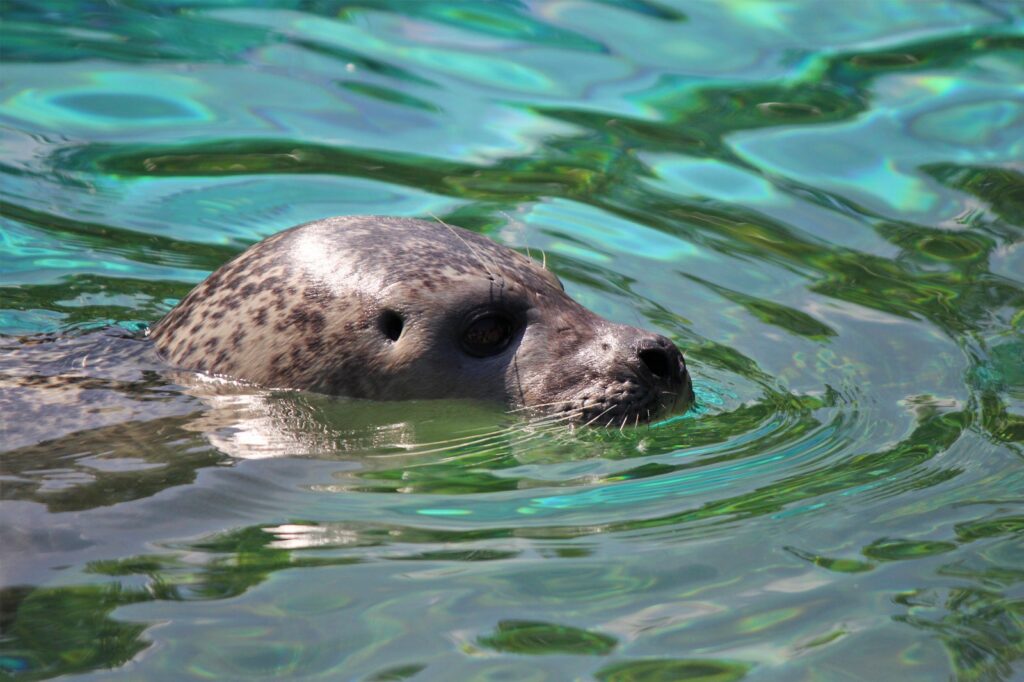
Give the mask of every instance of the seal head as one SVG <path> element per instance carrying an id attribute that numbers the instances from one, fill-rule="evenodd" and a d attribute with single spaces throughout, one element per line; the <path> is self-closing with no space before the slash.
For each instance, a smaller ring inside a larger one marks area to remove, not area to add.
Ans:
<path id="1" fill-rule="evenodd" d="M 650 420 L 693 398 L 682 354 L 668 338 L 600 318 L 568 297 L 557 277 L 530 259 L 473 232 L 442 224 L 411 219 L 357 216 L 325 219 L 285 230 L 255 245 L 213 273 L 152 329 L 151 336 L 163 356 L 176 367 L 231 377 L 274 388 L 293 388 L 377 400 L 456 398 L 496 400 L 514 408 L 530 408 L 574 422 L 616 426 Z"/>

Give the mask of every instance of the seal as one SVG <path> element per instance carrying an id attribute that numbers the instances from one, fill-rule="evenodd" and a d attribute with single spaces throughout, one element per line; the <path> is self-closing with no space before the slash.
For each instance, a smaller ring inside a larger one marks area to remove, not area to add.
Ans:
<path id="1" fill-rule="evenodd" d="M 692 386 L 681 351 L 664 336 L 606 320 L 571 299 L 556 276 L 531 259 L 476 233 L 442 223 L 393 217 L 355 216 L 330 218 L 297 226 L 262 240 L 214 272 L 152 328 L 150 335 L 164 359 L 177 368 L 234 378 L 270 388 L 297 389 L 376 400 L 459 398 L 500 401 L 511 408 L 525 408 L 572 423 L 620 426 L 650 421 L 692 400 Z"/>

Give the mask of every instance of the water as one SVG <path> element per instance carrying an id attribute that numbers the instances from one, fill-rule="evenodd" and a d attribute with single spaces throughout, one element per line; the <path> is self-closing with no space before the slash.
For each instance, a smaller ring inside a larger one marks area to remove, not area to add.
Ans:
<path id="1" fill-rule="evenodd" d="M 93 679 L 632 680 L 1007 680 L 1024 678 L 1024 11 L 1017 1 L 907 2 L 221 2 L 5 3 L 2 48 L 1 382 L 35 374 L 39 387 L 8 399 L 3 414 L 1 669 L 20 680 L 70 675 Z M 180 388 L 137 340 L 95 331 L 116 324 L 129 333 L 158 318 L 206 274 L 247 245 L 284 227 L 332 214 L 438 216 L 546 260 L 574 297 L 608 318 L 665 333 L 686 350 L 700 406 L 689 414 L 636 430 L 543 430 L 483 406 L 439 403 L 387 405 L 241 390 L 201 398 Z M 46 377 L 69 373 L 89 379 L 57 391 Z"/>

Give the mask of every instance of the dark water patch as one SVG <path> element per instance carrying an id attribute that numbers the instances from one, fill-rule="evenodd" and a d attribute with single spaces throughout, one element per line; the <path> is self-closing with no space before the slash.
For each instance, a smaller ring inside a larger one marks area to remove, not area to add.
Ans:
<path id="1" fill-rule="evenodd" d="M 882 49 L 837 55 L 830 63 L 830 79 L 856 82 L 894 71 L 917 70 L 922 71 L 946 68 L 955 69 L 967 59 L 1003 50 L 1013 55 L 1024 48 L 1024 39 L 1013 33 L 1002 34 L 996 32 L 971 32 L 964 35 L 944 36 L 940 38 L 904 42 L 898 51 Z"/>
<path id="2" fill-rule="evenodd" d="M 1022 604 L 1019 599 L 1009 598 L 1000 593 L 973 588 L 956 588 L 946 591 L 923 591 L 901 596 L 915 606 L 911 615 L 895 616 L 897 620 L 939 637 L 943 642 L 959 675 L 965 679 L 1011 679 L 1024 654 L 1024 629 L 1021 625 Z"/>
<path id="3" fill-rule="evenodd" d="M 385 61 L 373 58 L 355 51 L 346 49 L 337 45 L 314 41 L 295 36 L 288 39 L 293 45 L 311 53 L 324 56 L 337 61 L 342 65 L 352 65 L 355 69 L 404 83 L 408 83 L 436 88 L 436 84 L 429 79 Z"/>
<path id="4" fill-rule="evenodd" d="M 751 667 L 747 664 L 701 659 L 651 659 L 614 664 L 601 669 L 597 674 L 597 679 L 603 682 L 666 682 L 673 680 L 692 682 L 734 682 L 745 678 Z"/>
<path id="5" fill-rule="evenodd" d="M 646 103 L 660 112 L 665 120 L 658 123 L 621 116 L 610 117 L 594 112 L 540 107 L 537 113 L 570 123 L 601 136 L 596 140 L 602 148 L 635 151 L 644 150 L 714 156 L 726 160 L 736 159 L 723 140 L 724 136 L 738 131 L 792 124 L 796 122 L 827 123 L 851 118 L 865 110 L 864 102 L 850 94 L 820 83 L 806 83 L 794 87 L 751 85 L 741 88 L 715 85 L 700 87 L 671 76 L 664 76 L 647 96 Z M 679 97 L 681 90 L 692 90 L 691 97 Z"/>
<path id="6" fill-rule="evenodd" d="M 27 500 L 43 504 L 53 513 L 85 510 L 148 497 L 168 488 L 193 483 L 199 469 L 225 463 L 225 455 L 208 447 L 201 437 L 186 427 L 191 417 L 185 416 L 120 424 L 74 432 L 33 445 L 5 451 L 0 475 L 5 477 L 1 498 L 7 500 Z"/>
<path id="7" fill-rule="evenodd" d="M 985 538 L 1003 536 L 1001 535 L 1017 536 L 1024 533 L 1024 516 L 1007 516 L 1003 517 L 958 524 L 955 528 L 957 537 L 962 541 L 971 541 Z"/>
<path id="8" fill-rule="evenodd" d="M 659 2 L 648 2 L 644 0 L 627 0 L 624 2 L 615 2 L 612 0 L 598 0 L 600 4 L 605 4 L 619 10 L 625 10 L 635 12 L 642 15 L 664 21 L 671 22 L 682 22 L 687 20 L 687 15 L 675 8 Z"/>
<path id="9" fill-rule="evenodd" d="M 108 325 L 132 319 L 146 322 L 160 318 L 171 308 L 170 303 L 184 297 L 191 288 L 186 283 L 145 280 L 132 278 L 95 275 L 79 275 L 63 278 L 61 282 L 53 284 L 24 285 L 17 287 L 0 287 L 4 297 L 3 308 L 10 310 L 25 311 L 35 309 L 44 309 L 62 313 L 62 325 L 70 327 Z"/>
<path id="10" fill-rule="evenodd" d="M 953 551 L 956 547 L 955 543 L 939 541 L 918 541 L 889 538 L 884 538 L 876 541 L 862 550 L 866 557 L 880 561 L 895 561 L 924 558 Z"/>
<path id="11" fill-rule="evenodd" d="M 202 245 L 161 236 L 140 233 L 110 225 L 72 219 L 19 205 L 12 202 L 4 201 L 0 203 L 0 212 L 3 216 L 49 233 L 83 247 L 125 256 L 135 262 L 162 265 L 183 266 L 212 271 L 242 251 L 241 245 L 233 248 L 214 244 Z"/>
<path id="12" fill-rule="evenodd" d="M 794 334 L 821 340 L 829 337 L 836 336 L 836 332 L 827 325 L 815 319 L 804 312 L 787 307 L 774 302 L 756 298 L 712 283 L 689 274 L 688 278 L 705 286 L 721 296 L 742 306 L 753 315 L 765 323 L 780 327 Z"/>
<path id="13" fill-rule="evenodd" d="M 275 42 L 277 38 L 269 31 L 218 20 L 191 5 L 192 12 L 177 4 L 124 8 L 115 14 L 94 3 L 73 3 L 56 7 L 48 7 L 44 16 L 30 3 L 11 2 L 5 10 L 5 37 L 2 53 L 5 62 L 32 64 L 98 59 L 135 64 L 142 62 L 175 62 L 183 59 L 201 61 L 239 63 L 243 61 L 245 51 Z"/>
<path id="14" fill-rule="evenodd" d="M 969 193 L 986 202 L 995 214 L 1011 227 L 1018 238 L 1024 226 L 1024 174 L 1011 168 L 1002 168 L 945 163 L 943 164 L 929 164 L 922 167 L 923 171 L 940 182 L 955 189 Z"/>
<path id="15" fill-rule="evenodd" d="M 43 679 L 110 668 L 125 664 L 149 645 L 142 638 L 146 625 L 124 623 L 111 618 L 110 613 L 118 607 L 147 600 L 151 597 L 143 590 L 123 589 L 117 584 L 34 589 L 25 594 L 16 594 L 19 590 L 5 589 L 0 597 L 6 607 L 11 607 L 9 624 L 0 643 L 0 660 L 4 673 L 23 679 Z"/>
<path id="16" fill-rule="evenodd" d="M 409 664 L 390 667 L 373 674 L 366 678 L 368 682 L 397 682 L 414 677 L 428 666 L 420 664 Z"/>
<path id="17" fill-rule="evenodd" d="M 880 53 L 871 53 L 854 56 L 850 58 L 850 63 L 859 68 L 872 69 L 889 69 L 907 67 L 915 65 L 920 63 L 921 59 L 913 54 L 902 52 L 884 52 Z"/>
<path id="18" fill-rule="evenodd" d="M 476 642 L 481 646 L 501 652 L 531 655 L 558 654 L 593 655 L 607 655 L 613 651 L 617 643 L 614 637 L 569 626 L 542 622 L 526 621 L 503 621 L 498 623 L 494 634 L 479 637 Z"/>
<path id="19" fill-rule="evenodd" d="M 819 555 L 804 551 L 794 547 L 784 547 L 787 551 L 802 559 L 827 570 L 842 573 L 860 573 L 873 570 L 875 566 L 873 563 L 861 561 L 855 559 L 835 558 Z"/>
<path id="20" fill-rule="evenodd" d="M 236 597 L 265 582 L 274 572 L 291 568 L 352 565 L 360 562 L 358 558 L 303 555 L 273 546 L 273 535 L 260 528 L 249 528 L 220 536 L 196 547 L 206 552 L 205 561 L 198 566 L 173 555 L 158 555 L 121 560 L 92 562 L 85 567 L 88 573 L 116 576 L 141 576 L 147 579 L 147 598 L 166 600 L 215 600 Z"/>
<path id="21" fill-rule="evenodd" d="M 435 112 L 441 109 L 437 106 L 425 100 L 401 93 L 397 90 L 365 83 L 353 82 L 341 84 L 345 89 L 361 95 L 429 112 Z"/>
<path id="22" fill-rule="evenodd" d="M 280 174 L 300 173 L 305 174 L 339 173 L 357 177 L 388 177 L 390 182 L 402 182 L 403 176 L 407 184 L 430 190 L 444 188 L 437 180 L 450 175 L 468 174 L 473 168 L 465 165 L 414 156 L 410 154 L 388 153 L 359 148 L 347 149 L 287 140 L 253 140 L 217 141 L 187 145 L 151 146 L 137 150 L 114 147 L 88 147 L 61 152 L 61 165 L 84 170 L 92 168 L 109 174 L 157 177 L 164 176 L 173 177 L 216 176 L 267 173 Z"/>
<path id="23" fill-rule="evenodd" d="M 471 562 L 486 561 L 500 561 L 512 559 L 519 555 L 519 552 L 481 549 L 472 549 L 468 550 L 456 550 L 426 552 L 393 558 L 404 561 L 437 561 L 441 562 L 454 561 L 467 561 Z"/>
<path id="24" fill-rule="evenodd" d="M 992 393 L 986 393 L 981 396 L 982 423 L 987 434 L 998 442 L 1009 444 L 1024 444 L 1024 415 L 1017 414 L 1009 411 L 1004 401 Z"/>

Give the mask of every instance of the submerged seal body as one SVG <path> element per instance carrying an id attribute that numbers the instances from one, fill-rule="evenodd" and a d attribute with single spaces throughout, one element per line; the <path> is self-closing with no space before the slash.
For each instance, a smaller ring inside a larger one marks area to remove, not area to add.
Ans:
<path id="1" fill-rule="evenodd" d="M 362 216 L 332 218 L 297 226 L 261 241 L 207 277 L 152 329 L 151 337 L 164 357 L 176 367 L 231 377 L 274 388 L 293 388 L 368 399 L 464 398 L 498 400 L 513 408 L 534 408 L 572 422 L 616 425 L 648 421 L 693 397 L 682 354 L 668 338 L 600 318 L 568 297 L 557 277 L 530 259 L 475 233 L 443 224 L 411 219 Z"/>

